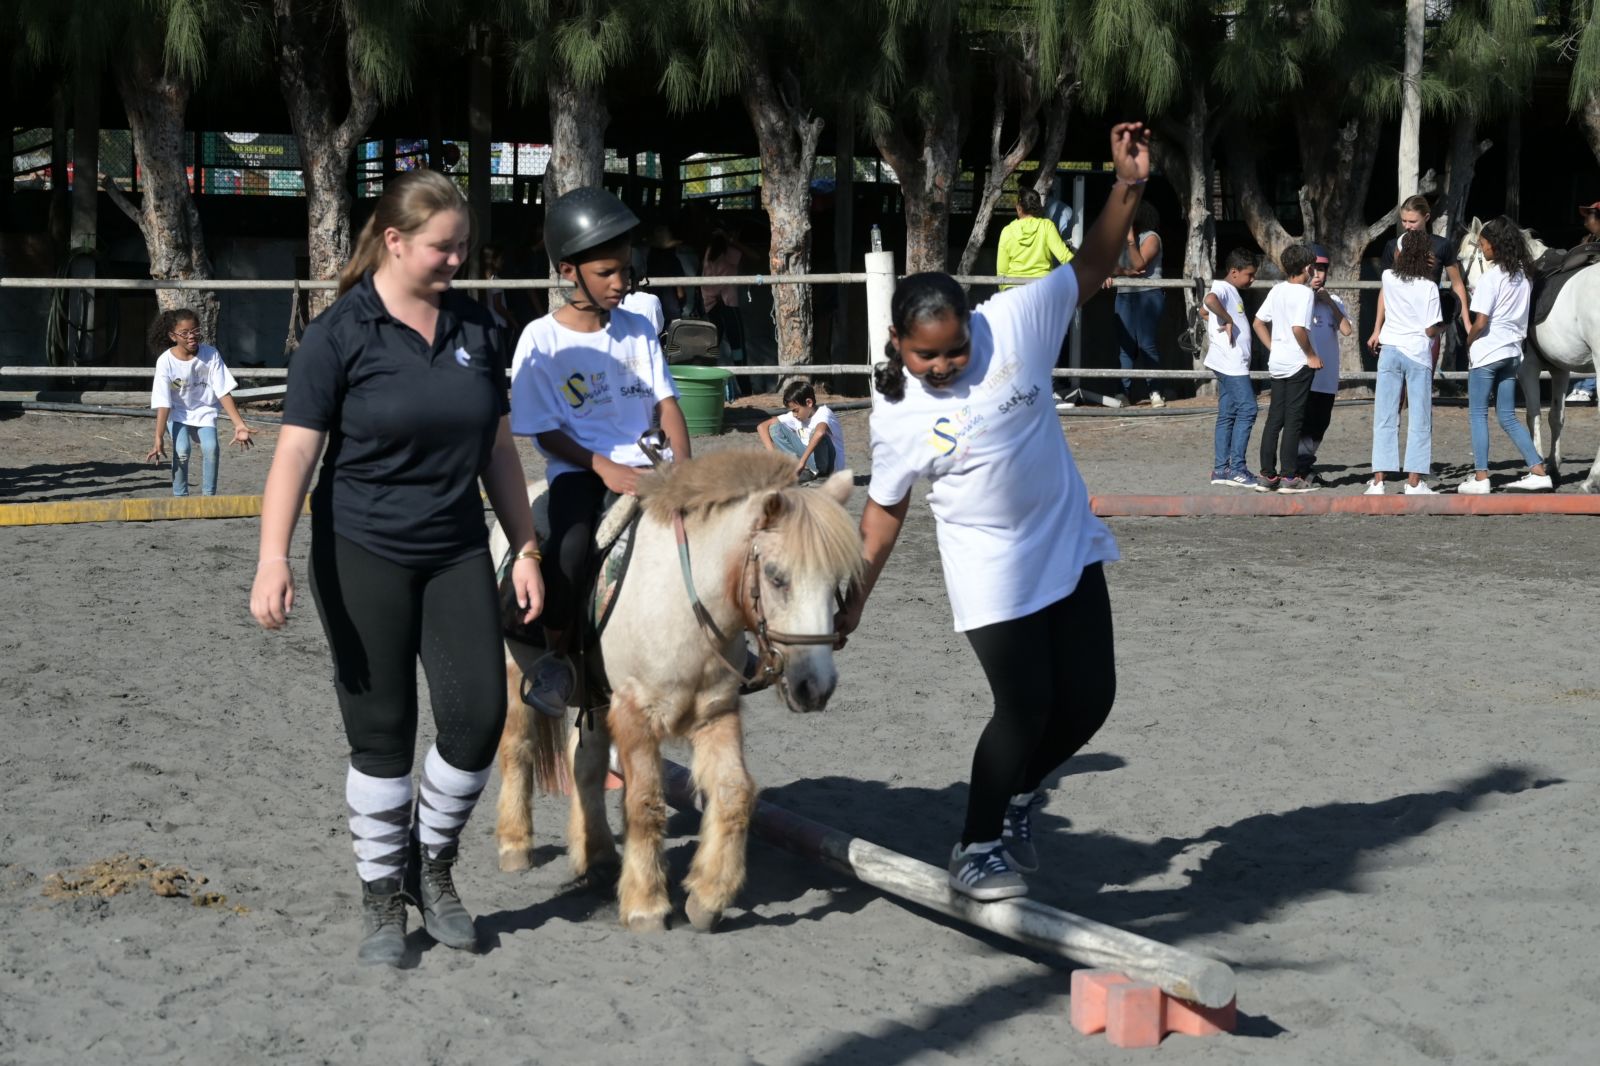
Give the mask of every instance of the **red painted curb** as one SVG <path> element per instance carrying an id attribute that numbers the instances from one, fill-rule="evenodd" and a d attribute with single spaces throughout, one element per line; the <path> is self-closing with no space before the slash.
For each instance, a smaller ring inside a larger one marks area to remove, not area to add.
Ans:
<path id="1" fill-rule="evenodd" d="M 1160 496 L 1154 495 L 1099 495 L 1091 497 L 1092 510 L 1099 517 L 1176 517 L 1237 516 L 1284 517 L 1326 515 L 1447 515 L 1510 516 L 1535 514 L 1600 515 L 1600 494 L 1506 494 L 1483 496 L 1436 495 L 1432 496 L 1388 496 L 1252 493 L 1236 495 Z"/>

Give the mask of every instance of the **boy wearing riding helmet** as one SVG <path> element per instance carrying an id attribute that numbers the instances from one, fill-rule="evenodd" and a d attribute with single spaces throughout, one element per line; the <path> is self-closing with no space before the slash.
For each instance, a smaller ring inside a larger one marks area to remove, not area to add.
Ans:
<path id="1" fill-rule="evenodd" d="M 549 652 L 532 668 L 528 700 L 542 713 L 563 715 L 575 690 L 576 675 L 564 653 L 577 622 L 596 521 L 607 491 L 634 495 L 641 471 L 651 464 L 637 441 L 658 423 L 677 459 L 691 456 L 687 429 L 655 328 L 645 317 L 620 308 L 632 284 L 630 236 L 639 223 L 633 212 L 603 188 L 583 188 L 569 192 L 548 205 L 545 229 L 546 247 L 563 280 L 575 287 L 564 306 L 527 326 L 513 353 L 510 426 L 515 434 L 532 437 L 547 460 L 550 529 L 542 569 L 545 586 L 544 624 Z"/>
<path id="2" fill-rule="evenodd" d="M 905 277 L 894 291 L 886 362 L 878 369 L 872 418 L 872 480 L 861 523 L 865 560 L 864 576 L 853 586 L 836 622 L 840 635 L 852 631 L 900 533 L 917 479 L 926 477 L 956 630 L 966 632 L 994 694 L 994 710 L 974 753 L 964 828 L 949 860 L 948 881 L 953 891 L 983 902 L 1027 894 L 1022 874 L 1039 866 L 1030 831 L 1046 779 L 1093 736 L 1109 713 L 1115 692 L 1112 616 L 1102 565 L 1119 557 L 1114 537 L 1093 512 L 1052 403 L 1050 382 L 1060 344 L 1080 303 L 1097 292 L 1114 269 L 1150 169 L 1146 133 L 1139 123 L 1116 125 L 1110 142 L 1118 180 L 1076 258 L 1037 281 L 1005 291 L 969 313 L 963 291 L 948 274 L 930 273 Z"/>

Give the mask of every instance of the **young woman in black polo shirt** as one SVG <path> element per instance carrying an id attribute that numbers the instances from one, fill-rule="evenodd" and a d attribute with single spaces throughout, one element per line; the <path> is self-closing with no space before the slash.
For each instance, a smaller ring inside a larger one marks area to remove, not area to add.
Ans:
<path id="1" fill-rule="evenodd" d="M 295 599 L 288 547 L 314 466 L 323 458 L 312 500 L 311 590 L 332 650 L 335 686 L 351 749 L 346 795 L 363 895 L 365 935 L 358 954 L 363 962 L 397 965 L 403 956 L 407 899 L 419 906 L 429 935 L 453 948 L 475 948 L 475 928 L 452 883 L 459 835 L 489 776 L 507 705 L 497 599 L 479 490 L 480 482 L 517 551 L 512 576 L 526 623 L 543 607 L 539 554 L 519 460 L 509 430 L 505 338 L 487 308 L 449 286 L 467 253 L 471 221 L 456 185 L 438 172 L 413 171 L 393 182 L 379 200 L 340 279 L 340 298 L 311 324 L 293 360 L 281 434 L 265 489 L 258 568 L 251 596 L 251 611 L 264 628 L 282 628 Z M 414 803 L 411 777 L 417 726 L 416 664 L 420 658 L 429 682 L 438 740 L 424 758 L 419 795 Z"/>

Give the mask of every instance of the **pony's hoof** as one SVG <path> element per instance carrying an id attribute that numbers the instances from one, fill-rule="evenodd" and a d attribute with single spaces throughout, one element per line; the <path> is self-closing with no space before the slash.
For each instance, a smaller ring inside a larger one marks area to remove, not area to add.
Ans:
<path id="1" fill-rule="evenodd" d="M 714 931 L 722 917 L 722 912 L 705 908 L 692 894 L 687 899 L 685 905 L 685 912 L 693 928 L 698 932 L 707 933 Z"/>
<path id="2" fill-rule="evenodd" d="M 499 852 L 498 863 L 501 871 L 509 873 L 524 872 L 532 868 L 531 849 L 524 847 L 502 847 Z"/>
<path id="3" fill-rule="evenodd" d="M 626 919 L 625 924 L 629 931 L 635 933 L 658 933 L 665 932 L 667 927 L 665 915 L 634 915 Z"/>

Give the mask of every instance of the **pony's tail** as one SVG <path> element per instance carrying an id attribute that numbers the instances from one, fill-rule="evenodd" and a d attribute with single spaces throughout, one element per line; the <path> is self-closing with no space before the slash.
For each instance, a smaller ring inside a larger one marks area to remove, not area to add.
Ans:
<path id="1" fill-rule="evenodd" d="M 571 791 L 573 787 L 565 753 L 567 727 L 564 720 L 536 712 L 529 715 L 532 722 L 532 770 L 536 789 L 545 794 L 554 795 Z"/>
<path id="2" fill-rule="evenodd" d="M 893 342 L 889 340 L 885 347 L 885 361 L 874 368 L 874 386 L 883 397 L 890 402 L 900 402 L 905 396 L 905 374 L 902 356 Z"/>

